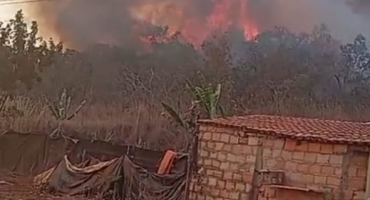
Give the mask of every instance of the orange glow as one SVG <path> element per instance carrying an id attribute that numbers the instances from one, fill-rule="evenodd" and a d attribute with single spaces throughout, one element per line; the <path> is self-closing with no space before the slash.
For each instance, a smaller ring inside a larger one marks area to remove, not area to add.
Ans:
<path id="1" fill-rule="evenodd" d="M 200 46 L 205 39 L 216 30 L 219 30 L 224 32 L 234 28 L 244 30 L 244 35 L 246 40 L 252 40 L 260 32 L 256 24 L 248 13 L 248 0 L 212 0 L 212 7 L 207 16 L 197 16 L 191 13 L 191 10 L 195 9 L 192 3 L 194 1 L 206 1 L 204 0 L 170 1 L 172 0 L 162 1 L 147 0 L 147 1 L 133 5 L 128 9 L 131 15 L 135 20 L 158 26 L 168 26 L 170 34 L 177 32 L 180 32 L 183 38 L 188 42 L 196 46 Z"/>

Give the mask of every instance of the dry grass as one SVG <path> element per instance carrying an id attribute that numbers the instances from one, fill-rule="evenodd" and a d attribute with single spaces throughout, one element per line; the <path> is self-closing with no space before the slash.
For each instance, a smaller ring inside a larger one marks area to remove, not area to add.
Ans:
<path id="1" fill-rule="evenodd" d="M 111 141 L 133 145 L 139 145 L 143 147 L 154 149 L 167 149 L 169 148 L 182 149 L 186 146 L 187 139 L 185 132 L 180 133 L 178 129 L 171 124 L 169 120 L 161 116 L 162 109 L 157 106 L 152 106 L 144 104 L 126 109 L 119 105 L 91 105 L 87 104 L 76 117 L 69 121 L 64 121 L 62 126 L 65 132 L 70 136 L 104 140 Z M 2 131 L 9 129 L 20 132 L 30 132 L 51 133 L 57 126 L 57 122 L 54 118 L 44 102 L 40 100 L 36 100 L 24 97 L 18 97 L 6 102 L 6 109 L 15 108 L 21 112 L 21 114 L 13 113 L 9 114 L 1 120 L 0 125 Z"/>
<path id="2" fill-rule="evenodd" d="M 96 105 L 86 104 L 81 111 L 76 117 L 69 121 L 64 121 L 62 127 L 67 135 L 74 137 L 79 137 L 103 140 L 131 145 L 138 145 L 145 148 L 166 150 L 164 149 L 173 148 L 179 150 L 183 150 L 186 145 L 188 140 L 186 133 L 173 125 L 170 120 L 165 118 L 161 114 L 163 110 L 159 105 L 139 104 L 126 108 L 121 104 Z M 6 102 L 7 115 L 0 118 L 0 131 L 9 130 L 9 129 L 20 132 L 29 132 L 50 133 L 56 128 L 58 123 L 51 114 L 44 101 L 25 97 L 17 97 Z M 353 109 L 338 105 L 315 106 L 304 104 L 297 106 L 293 104 L 285 104 L 277 109 L 275 105 L 271 104 L 268 106 L 247 106 L 254 109 L 246 113 L 253 114 L 277 114 L 295 116 L 316 117 L 321 118 L 364 121 L 369 120 L 367 113 L 370 112 L 369 108 Z M 14 108 L 22 113 L 14 112 Z M 237 114 L 244 114 L 247 112 L 238 112 Z"/>

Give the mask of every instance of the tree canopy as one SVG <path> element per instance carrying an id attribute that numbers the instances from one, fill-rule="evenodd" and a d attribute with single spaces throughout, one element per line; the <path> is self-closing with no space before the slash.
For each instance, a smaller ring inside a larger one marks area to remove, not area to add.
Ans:
<path id="1" fill-rule="evenodd" d="M 17 90 L 17 85 L 21 84 L 28 89 L 30 89 L 34 86 L 34 82 L 41 82 L 41 77 L 40 72 L 46 67 L 51 65 L 52 63 L 53 54 L 62 52 L 63 47 L 61 43 L 57 44 L 50 40 L 49 45 L 40 37 L 38 35 L 38 27 L 37 22 L 33 21 L 29 26 L 25 21 L 22 9 L 16 13 L 15 18 L 8 23 L 0 23 L 0 72 L 1 76 L 0 83 L 0 89 L 7 92 Z"/>
<path id="2" fill-rule="evenodd" d="M 370 107 L 370 84 L 369 80 L 370 54 L 365 35 L 358 35 L 351 43 L 345 44 L 332 37 L 328 28 L 322 25 L 315 27 L 311 33 L 295 33 L 283 27 L 279 27 L 260 33 L 254 41 L 246 41 L 240 31 L 236 30 L 226 33 L 218 32 L 208 38 L 200 48 L 186 43 L 179 33 L 164 42 L 153 40 L 150 51 L 137 47 L 119 46 L 91 44 L 91 47 L 80 51 L 63 49 L 62 43 L 56 43 L 52 40 L 46 41 L 38 35 L 38 26 L 35 21 L 29 25 L 25 21 L 21 10 L 10 23 L 0 23 L 0 90 L 7 92 L 15 92 L 27 87 L 30 91 L 22 91 L 25 95 L 45 94 L 54 96 L 64 88 L 69 89 L 76 98 L 87 98 L 94 103 L 118 102 L 126 107 L 142 102 L 159 105 L 164 101 L 176 106 L 176 109 L 184 108 L 187 101 L 191 99 L 186 91 L 185 79 L 199 86 L 205 81 L 212 84 L 222 84 L 223 96 L 219 101 L 228 113 L 262 112 L 284 114 L 297 114 L 317 116 L 339 107 L 355 117 L 360 117 L 359 112 Z M 150 35 L 163 36 L 167 35 L 167 29 L 160 27 L 150 27 L 143 37 Z"/>

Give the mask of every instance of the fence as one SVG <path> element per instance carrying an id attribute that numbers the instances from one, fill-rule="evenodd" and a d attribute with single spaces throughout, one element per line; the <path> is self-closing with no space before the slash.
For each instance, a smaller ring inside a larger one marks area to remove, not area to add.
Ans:
<path id="1" fill-rule="evenodd" d="M 167 199 L 176 200 L 185 199 L 185 194 L 187 178 L 186 173 L 188 169 L 188 156 L 185 154 L 177 154 L 174 160 L 170 173 L 163 175 L 156 174 L 160 163 L 165 153 L 164 151 L 156 151 L 127 146 L 117 145 L 102 141 L 77 140 L 64 138 L 51 138 L 45 134 L 27 134 L 12 132 L 9 131 L 0 135 L 0 170 L 14 173 L 25 176 L 33 176 L 49 170 L 47 174 L 47 179 L 44 178 L 45 182 L 55 190 L 61 193 L 66 194 L 102 195 L 107 197 L 108 191 L 112 193 L 115 199 L 124 199 L 129 197 L 131 199 Z M 77 181 L 81 187 L 75 188 Z M 76 170 L 80 170 L 84 176 L 80 173 L 76 173 Z M 105 178 L 102 174 L 108 175 Z M 108 180 L 108 176 L 113 178 Z"/>

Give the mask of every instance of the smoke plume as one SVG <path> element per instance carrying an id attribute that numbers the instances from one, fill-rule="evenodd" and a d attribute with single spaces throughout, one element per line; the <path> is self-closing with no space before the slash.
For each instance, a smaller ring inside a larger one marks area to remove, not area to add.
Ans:
<path id="1" fill-rule="evenodd" d="M 61 0 L 32 5 L 30 11 L 43 29 L 69 45 L 81 48 L 93 43 L 102 43 L 124 45 L 135 45 L 139 40 L 138 36 L 143 27 L 150 25 L 168 26 L 170 34 L 180 31 L 186 40 L 194 44 L 199 44 L 213 31 L 219 29 L 223 30 L 234 29 L 243 30 L 246 38 L 252 37 L 259 32 L 278 26 L 284 26 L 293 31 L 302 32 L 310 32 L 315 25 L 326 24 L 336 38 L 346 42 L 351 41 L 359 33 L 370 36 L 370 3 L 366 0 L 236 0 L 114 0 L 107 1 L 97 0 Z"/>

